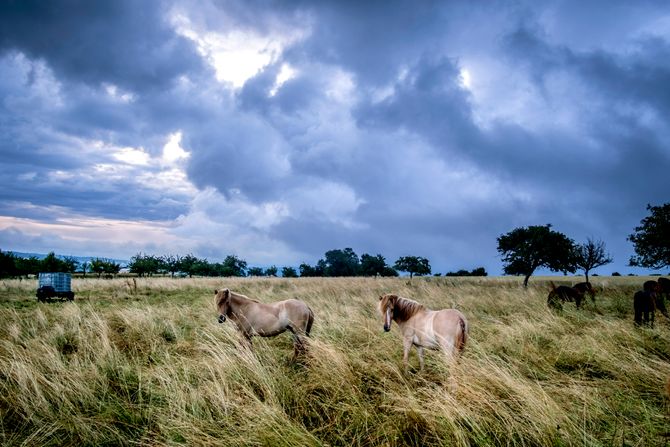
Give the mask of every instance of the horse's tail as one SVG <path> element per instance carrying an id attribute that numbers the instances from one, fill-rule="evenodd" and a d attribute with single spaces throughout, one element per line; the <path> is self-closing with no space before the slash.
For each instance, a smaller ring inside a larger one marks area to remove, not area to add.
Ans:
<path id="1" fill-rule="evenodd" d="M 464 350 L 466 342 L 468 337 L 467 330 L 467 324 L 464 318 L 460 317 L 459 316 L 460 333 L 459 340 L 457 346 L 458 353 L 460 353 Z"/>
<path id="2" fill-rule="evenodd" d="M 549 282 L 552 289 L 551 291 L 555 291 L 556 289 L 556 287 L 554 283 L 552 282 L 554 281 L 551 281 Z"/>
<path id="3" fill-rule="evenodd" d="M 308 337 L 310 334 L 310 332 L 313 324 L 314 318 L 314 314 L 311 308 L 308 307 L 309 313 L 307 324 L 305 329 L 305 333 Z"/>

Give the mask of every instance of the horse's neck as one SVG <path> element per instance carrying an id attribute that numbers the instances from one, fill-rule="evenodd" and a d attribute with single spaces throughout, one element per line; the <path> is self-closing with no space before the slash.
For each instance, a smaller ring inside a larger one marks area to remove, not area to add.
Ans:
<path id="1" fill-rule="evenodd" d="M 249 304 L 255 302 L 248 298 L 241 295 L 235 295 L 231 294 L 230 299 L 231 304 L 234 309 L 241 309 L 247 307 Z"/>

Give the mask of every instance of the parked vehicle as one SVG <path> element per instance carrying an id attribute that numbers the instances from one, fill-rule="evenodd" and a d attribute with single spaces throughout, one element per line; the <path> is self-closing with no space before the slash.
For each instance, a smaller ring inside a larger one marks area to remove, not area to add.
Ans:
<path id="1" fill-rule="evenodd" d="M 62 299 L 70 301 L 74 300 L 74 292 L 71 291 L 71 273 L 54 272 L 49 273 L 39 273 L 38 280 L 38 287 L 36 295 L 39 302 L 45 302 L 55 298 Z"/>

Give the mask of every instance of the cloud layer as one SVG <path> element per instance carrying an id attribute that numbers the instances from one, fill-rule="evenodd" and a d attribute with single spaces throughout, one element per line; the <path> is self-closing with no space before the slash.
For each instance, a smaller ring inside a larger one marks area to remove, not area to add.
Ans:
<path id="1" fill-rule="evenodd" d="M 670 131 L 667 117 L 670 110 L 670 9 L 662 2 L 607 2 L 602 5 L 560 1 L 499 3 L 485 6 L 464 2 L 201 2 L 196 9 L 189 1 L 114 2 L 108 5 L 75 0 L 54 4 L 27 1 L 3 3 L 0 12 L 0 248 L 21 251 L 57 251 L 72 254 L 129 257 L 137 252 L 188 253 L 219 260 L 232 252 L 253 264 L 295 265 L 315 261 L 331 248 L 353 247 L 358 253 L 383 253 L 390 261 L 408 253 L 430 258 L 435 272 L 483 266 L 493 274 L 501 271 L 495 238 L 518 226 L 547 224 L 582 243 L 588 236 L 604 240 L 616 263 L 602 270 L 636 271 L 625 265 L 633 250 L 626 237 L 646 214 L 645 205 L 667 202 Z"/>

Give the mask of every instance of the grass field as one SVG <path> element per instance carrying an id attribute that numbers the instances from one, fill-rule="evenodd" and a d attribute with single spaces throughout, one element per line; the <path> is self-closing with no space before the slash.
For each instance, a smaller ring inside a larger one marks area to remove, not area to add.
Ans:
<path id="1" fill-rule="evenodd" d="M 571 303 L 559 314 L 547 310 L 548 278 L 534 278 L 526 291 L 518 278 L 415 278 L 373 279 L 251 278 L 229 279 L 74 279 L 75 302 L 38 304 L 34 296 L 37 281 L 0 281 L 0 445 L 239 445 L 296 446 L 300 445 L 595 446 L 666 446 L 670 444 L 670 404 L 664 390 L 670 374 L 670 322 L 658 314 L 654 330 L 632 326 L 632 295 L 647 277 L 593 278 L 595 284 L 603 287 L 595 305 L 590 302 L 578 312 Z M 426 352 L 426 371 L 419 373 L 415 350 L 410 356 L 410 373 L 403 373 L 401 340 L 396 326 L 386 334 L 376 310 L 379 293 L 394 292 L 436 308 L 456 306 L 468 316 L 471 331 L 468 345 L 458 365 L 448 369 L 437 352 Z M 223 287 L 266 301 L 296 297 L 309 303 L 316 315 L 308 357 L 299 363 L 291 363 L 292 343 L 287 333 L 271 339 L 254 338 L 254 352 L 242 349 L 232 323 L 217 324 L 212 290 Z M 582 279 L 555 277 L 558 282 Z"/>

